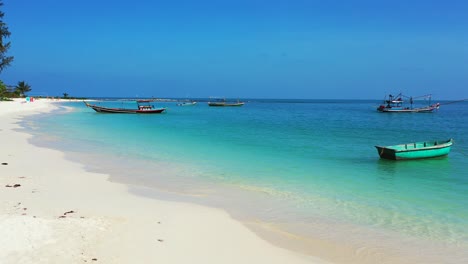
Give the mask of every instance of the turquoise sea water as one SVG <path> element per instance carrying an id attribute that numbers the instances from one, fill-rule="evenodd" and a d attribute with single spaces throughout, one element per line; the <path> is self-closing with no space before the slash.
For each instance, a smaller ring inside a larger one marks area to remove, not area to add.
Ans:
<path id="1" fill-rule="evenodd" d="M 302 236 L 319 237 L 328 241 L 341 241 L 345 238 L 351 246 L 372 248 L 364 242 L 380 241 L 379 249 L 401 255 L 418 253 L 427 246 L 428 254 L 443 255 L 444 263 L 458 263 L 468 258 L 468 199 L 468 102 L 443 105 L 439 112 L 428 114 L 390 114 L 376 112 L 379 101 L 317 100 L 249 100 L 244 107 L 226 108 L 211 108 L 201 102 L 194 106 L 180 107 L 170 101 L 156 104 L 168 107 L 167 113 L 158 115 L 99 114 L 79 103 L 66 103 L 62 105 L 62 113 L 30 118 L 26 122 L 37 136 L 35 142 L 67 151 L 91 169 L 111 173 L 112 179 L 137 186 L 168 191 L 174 196 L 190 197 L 185 199 L 221 207 L 243 219 L 267 222 Z M 452 138 L 455 142 L 448 157 L 400 162 L 380 160 L 374 145 L 390 145 L 428 140 L 442 140 Z M 101 105 L 133 107 L 133 102 L 114 102 Z"/>

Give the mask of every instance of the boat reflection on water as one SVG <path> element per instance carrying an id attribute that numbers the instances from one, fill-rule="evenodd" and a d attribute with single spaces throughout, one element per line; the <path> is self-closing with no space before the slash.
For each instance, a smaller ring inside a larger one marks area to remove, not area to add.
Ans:
<path id="1" fill-rule="evenodd" d="M 408 178 L 415 179 L 429 179 L 440 180 L 449 177 L 450 179 L 452 165 L 449 159 L 445 156 L 441 157 L 426 159 L 415 160 L 411 162 L 395 162 L 390 160 L 382 159 L 377 160 L 376 169 L 376 176 L 382 180 L 396 180 Z"/>

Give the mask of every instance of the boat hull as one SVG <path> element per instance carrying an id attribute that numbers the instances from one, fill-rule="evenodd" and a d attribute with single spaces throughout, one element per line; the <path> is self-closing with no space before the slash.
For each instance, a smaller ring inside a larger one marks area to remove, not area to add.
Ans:
<path id="1" fill-rule="evenodd" d="M 390 146 L 382 147 L 384 146 L 376 146 L 380 158 L 394 160 L 406 160 L 421 159 L 439 157 L 448 155 L 451 149 L 454 140 L 450 139 L 445 141 L 430 141 L 413 143 Z"/>
<path id="2" fill-rule="evenodd" d="M 197 104 L 197 102 L 186 102 L 184 103 L 179 103 L 176 105 L 181 106 L 193 106 Z"/>
<path id="3" fill-rule="evenodd" d="M 243 106 L 244 104 L 243 102 L 239 103 L 224 103 L 212 102 L 208 102 L 208 105 L 214 107 L 230 107 Z"/>
<path id="4" fill-rule="evenodd" d="M 411 108 L 404 108 L 386 107 L 382 107 L 377 108 L 377 111 L 385 113 L 431 113 L 439 109 L 439 106 L 436 105 L 432 106 L 419 108 L 415 108 L 409 109 Z"/>

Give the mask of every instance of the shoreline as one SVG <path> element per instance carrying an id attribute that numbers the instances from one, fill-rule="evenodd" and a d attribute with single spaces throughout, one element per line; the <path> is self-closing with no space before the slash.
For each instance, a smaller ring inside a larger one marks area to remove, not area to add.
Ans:
<path id="1" fill-rule="evenodd" d="M 180 181 L 174 181 L 180 168 L 189 169 L 185 163 L 173 163 L 166 161 L 153 167 L 147 163 L 132 158 L 130 163 L 123 157 L 113 157 L 112 152 L 107 155 L 100 152 L 99 142 L 82 148 L 80 141 L 68 144 L 64 133 L 58 142 L 52 137 L 48 139 L 48 134 L 35 133 L 34 115 L 20 119 L 16 131 L 30 135 L 26 143 L 39 148 L 59 151 L 67 162 L 80 165 L 83 171 L 96 175 L 103 176 L 108 183 L 126 187 L 124 191 L 132 195 L 165 203 L 187 204 L 224 212 L 228 218 L 245 227 L 258 238 L 279 249 L 311 258 L 310 264 L 325 261 L 335 263 L 401 263 L 460 263 L 455 259 L 463 259 L 464 255 L 459 248 L 420 239 L 366 226 L 361 226 L 326 218 L 294 218 L 299 215 L 282 211 L 294 217 L 292 222 L 282 218 L 273 221 L 269 218 L 264 218 L 256 213 L 245 211 L 255 209 L 251 205 L 258 202 L 259 197 L 248 188 L 240 192 L 238 188 L 213 184 L 201 178 L 194 178 L 197 188 L 183 188 L 189 186 L 194 187 L 193 183 L 187 185 L 185 177 Z M 162 175 L 150 182 L 146 181 L 138 182 L 138 175 L 153 175 L 152 171 L 158 171 Z M 271 207 L 275 202 L 265 195 L 256 210 Z M 61 112 L 71 109 L 67 104 L 60 104 Z M 56 113 L 50 113 L 45 116 L 45 122 Z M 241 200 L 236 206 L 231 202 Z M 457 257 L 450 257 L 451 261 L 444 257 L 448 255 Z M 171 185 L 176 184 L 175 190 Z M 140 171 L 140 167 L 146 169 Z"/>
<path id="2" fill-rule="evenodd" d="M 126 185 L 109 181 L 109 175 L 85 171 L 83 165 L 67 160 L 64 153 L 52 149 L 37 147 L 28 142 L 32 135 L 16 131 L 20 127 L 17 123 L 22 117 L 52 110 L 52 104 L 45 100 L 37 100 L 33 103 L 5 102 L 0 103 L 0 115 L 2 119 L 0 127 L 0 139 L 2 147 L 0 151 L 0 162 L 5 164 L 0 167 L 0 186 L 3 190 L 0 194 L 0 225 L 5 232 L 0 237 L 0 244 L 5 245 L 0 253 L 0 260 L 5 263 L 78 263 L 100 261 L 107 263 L 144 263 L 148 262 L 179 263 L 327 263 L 320 259 L 304 255 L 271 245 L 224 211 L 195 204 L 165 201 L 148 198 L 130 193 Z"/>

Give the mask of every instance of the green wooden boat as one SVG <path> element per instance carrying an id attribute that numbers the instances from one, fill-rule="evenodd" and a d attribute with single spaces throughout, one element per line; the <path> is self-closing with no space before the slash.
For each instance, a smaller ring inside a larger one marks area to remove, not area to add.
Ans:
<path id="1" fill-rule="evenodd" d="M 453 143 L 453 138 L 448 140 L 440 141 L 429 141 L 412 143 L 396 145 L 392 146 L 376 146 L 380 158 L 395 160 L 405 160 L 418 159 L 438 157 L 448 155 L 449 152 Z"/>

